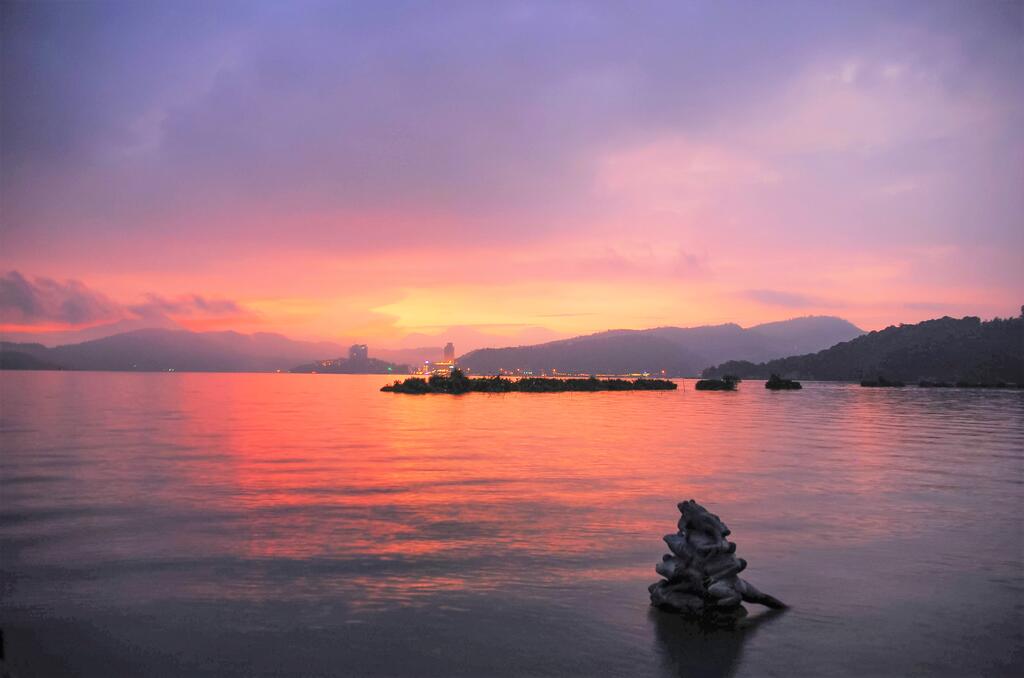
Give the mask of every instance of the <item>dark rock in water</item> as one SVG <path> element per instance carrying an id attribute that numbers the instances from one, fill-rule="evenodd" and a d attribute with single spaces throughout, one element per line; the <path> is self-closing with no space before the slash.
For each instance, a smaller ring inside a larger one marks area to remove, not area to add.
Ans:
<path id="1" fill-rule="evenodd" d="M 656 572 L 665 578 L 649 586 L 651 602 L 655 607 L 714 622 L 729 622 L 747 615 L 742 602 L 755 603 L 778 609 L 786 607 L 781 601 L 760 591 L 737 575 L 746 568 L 746 561 L 735 556 L 736 545 L 726 539 L 731 532 L 720 519 L 693 500 L 677 504 L 681 514 L 677 533 L 663 537 L 671 553 L 663 556 L 662 562 L 656 565 Z"/>
<path id="2" fill-rule="evenodd" d="M 943 381 L 937 381 L 921 380 L 918 385 L 922 388 L 948 388 L 954 386 L 951 383 Z"/>
<path id="3" fill-rule="evenodd" d="M 765 388 L 771 390 L 797 390 L 802 389 L 802 384 L 798 381 L 788 379 L 784 379 L 773 373 L 765 384 Z"/>
<path id="4" fill-rule="evenodd" d="M 890 381 L 881 376 L 880 376 L 875 380 L 863 380 L 859 383 L 863 387 L 903 387 L 906 385 L 901 381 Z"/>
<path id="5" fill-rule="evenodd" d="M 726 375 L 719 379 L 703 379 L 698 381 L 695 386 L 695 390 L 723 390 L 732 391 L 736 390 L 737 385 L 740 380 L 736 377 L 731 375 Z"/>
<path id="6" fill-rule="evenodd" d="M 971 382 L 969 381 L 961 380 L 956 382 L 955 387 L 960 388 L 1021 388 L 1022 384 L 1013 384 L 1002 381 L 992 382 Z"/>
<path id="7" fill-rule="evenodd" d="M 410 394 L 461 394 L 473 392 L 494 393 L 521 392 L 547 393 L 617 391 L 659 391 L 676 390 L 677 384 L 671 380 L 642 378 L 632 380 L 613 378 L 605 379 L 591 378 L 548 378 L 530 377 L 513 380 L 502 377 L 467 378 L 459 369 L 454 369 L 450 376 L 434 375 L 427 379 L 414 377 L 382 387 L 380 391 Z"/>

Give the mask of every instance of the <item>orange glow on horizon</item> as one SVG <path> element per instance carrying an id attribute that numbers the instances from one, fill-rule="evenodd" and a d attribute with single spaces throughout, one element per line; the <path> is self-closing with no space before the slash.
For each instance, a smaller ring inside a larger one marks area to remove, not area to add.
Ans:
<path id="1" fill-rule="evenodd" d="M 943 284 L 939 304 L 908 304 L 936 297 L 935 282 L 921 279 L 921 271 L 953 266 L 959 252 L 940 248 L 908 249 L 881 260 L 871 254 L 851 252 L 838 261 L 826 247 L 758 257 L 758 247 L 734 243 L 729 258 L 692 254 L 669 240 L 659 242 L 602 239 L 581 241 L 558 239 L 545 249 L 526 246 L 499 250 L 468 248 L 453 261 L 446 249 L 396 250 L 385 254 L 343 255 L 320 252 L 283 253 L 275 258 L 272 276 L 263 257 L 240 258 L 227 265 L 174 274 L 105 272 L 87 278 L 94 289 L 124 305 L 120 320 L 144 321 L 127 310 L 139 301 L 138 290 L 156 289 L 173 299 L 199 288 L 211 297 L 233 300 L 238 309 L 225 313 L 167 313 L 167 321 L 194 331 L 276 332 L 296 339 L 370 342 L 379 347 L 430 345 L 453 333 L 461 346 L 480 347 L 531 343 L 612 329 L 643 329 L 660 326 L 693 326 L 733 322 L 746 326 L 808 315 L 838 315 L 867 330 L 946 315 L 1013 315 L 1020 302 L 1010 292 L 983 285 Z M 81 325 L 6 323 L 0 329 L 5 333 L 39 334 L 101 326 L 118 318 Z M 753 291 L 768 289 L 793 302 L 775 303 L 751 296 Z M 615 229 L 614 219 L 599 227 L 601 233 Z M 282 280 L 285 270 L 296 273 Z"/>

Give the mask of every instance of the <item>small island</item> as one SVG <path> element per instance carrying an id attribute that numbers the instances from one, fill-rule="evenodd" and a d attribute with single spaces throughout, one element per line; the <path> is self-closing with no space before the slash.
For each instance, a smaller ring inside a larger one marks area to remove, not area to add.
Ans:
<path id="1" fill-rule="evenodd" d="M 984 388 L 988 389 L 993 388 L 999 389 L 1006 388 L 1024 388 L 1024 384 L 1020 383 L 1008 383 L 1004 381 L 988 382 L 975 382 L 964 380 L 960 380 L 955 383 L 955 388 Z"/>
<path id="2" fill-rule="evenodd" d="M 664 379 L 599 379 L 595 377 L 583 378 L 550 378 L 528 377 L 514 380 L 498 376 L 474 378 L 467 377 L 457 368 L 450 376 L 434 375 L 427 379 L 413 377 L 384 386 L 380 390 L 386 392 L 413 394 L 460 394 L 472 392 L 495 393 L 520 392 L 548 393 L 571 392 L 675 390 L 678 386 L 675 382 Z"/>
<path id="3" fill-rule="evenodd" d="M 735 391 L 737 386 L 740 379 L 731 375 L 726 375 L 719 379 L 703 379 L 696 382 L 695 386 L 695 390 Z"/>
<path id="4" fill-rule="evenodd" d="M 897 388 L 906 386 L 904 382 L 896 380 L 891 381 L 880 375 L 876 380 L 863 380 L 859 383 L 861 387 L 895 387 Z"/>
<path id="5" fill-rule="evenodd" d="M 773 372 L 765 384 L 765 388 L 771 390 L 797 390 L 802 389 L 802 384 L 798 381 L 782 378 Z"/>

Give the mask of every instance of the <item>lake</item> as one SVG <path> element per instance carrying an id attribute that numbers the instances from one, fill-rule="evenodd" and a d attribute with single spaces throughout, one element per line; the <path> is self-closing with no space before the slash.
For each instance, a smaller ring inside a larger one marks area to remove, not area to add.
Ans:
<path id="1" fill-rule="evenodd" d="M 367 675 L 492 676 L 710 676 L 1015 675 L 1024 665 L 1024 391 L 948 389 L 865 389 L 852 385 L 805 383 L 804 391 L 768 393 L 761 382 L 744 382 L 738 392 L 696 392 L 690 380 L 673 392 L 406 396 L 377 392 L 387 377 L 344 375 L 10 372 L 0 374 L 0 617 L 8 665 L 16 676 L 175 676 Z M 779 615 L 755 606 L 739 630 L 703 632 L 649 606 L 647 587 L 678 517 L 676 502 L 693 497 L 724 519 L 749 566 L 743 577 L 793 606 Z"/>

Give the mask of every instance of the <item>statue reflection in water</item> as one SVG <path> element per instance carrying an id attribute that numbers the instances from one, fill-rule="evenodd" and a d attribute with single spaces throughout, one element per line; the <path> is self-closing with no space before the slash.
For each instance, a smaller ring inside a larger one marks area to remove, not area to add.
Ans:
<path id="1" fill-rule="evenodd" d="M 679 615 L 651 609 L 649 616 L 655 626 L 657 652 L 660 656 L 665 675 L 683 678 L 717 678 L 733 676 L 740 663 L 743 645 L 757 630 L 783 614 L 785 610 L 772 610 L 736 621 L 733 625 L 723 627 L 691 620 Z"/>

